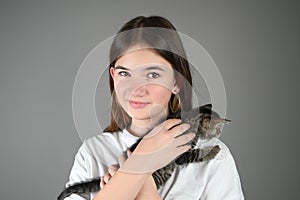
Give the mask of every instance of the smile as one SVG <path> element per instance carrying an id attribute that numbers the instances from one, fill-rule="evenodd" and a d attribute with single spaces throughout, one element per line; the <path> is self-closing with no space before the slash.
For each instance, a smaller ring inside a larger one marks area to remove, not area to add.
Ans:
<path id="1" fill-rule="evenodd" d="M 135 101 L 129 100 L 129 104 L 134 108 L 139 109 L 137 108 L 142 108 L 148 105 L 149 104 L 151 103 L 145 102 Z"/>

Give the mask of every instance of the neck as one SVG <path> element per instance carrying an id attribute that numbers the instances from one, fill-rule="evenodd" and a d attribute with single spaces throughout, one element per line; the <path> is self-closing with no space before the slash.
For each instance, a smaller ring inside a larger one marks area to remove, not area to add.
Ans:
<path id="1" fill-rule="evenodd" d="M 144 119 L 132 119 L 131 125 L 129 127 L 128 131 L 133 135 L 138 137 L 142 137 L 155 127 L 157 125 L 162 122 L 162 121 L 166 119 L 167 116 L 163 114 L 164 115 L 160 114 L 160 115 L 150 118 Z M 162 113 L 164 113 L 163 111 Z"/>
<path id="2" fill-rule="evenodd" d="M 137 120 L 133 120 L 128 130 L 131 134 L 138 137 L 142 137 L 151 130 L 152 127 L 154 127 L 151 122 L 148 122 L 148 123 L 143 120 L 144 121 Z"/>

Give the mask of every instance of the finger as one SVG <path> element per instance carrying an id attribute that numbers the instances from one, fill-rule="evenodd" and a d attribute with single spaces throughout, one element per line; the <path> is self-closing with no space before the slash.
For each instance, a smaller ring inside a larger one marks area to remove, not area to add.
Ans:
<path id="1" fill-rule="evenodd" d="M 167 131 L 174 127 L 175 126 L 179 125 L 182 122 L 181 119 L 177 119 L 176 118 L 172 119 L 169 119 L 160 124 L 154 128 L 147 134 L 142 138 L 145 139 L 150 138 L 158 134 L 162 131 Z"/>
<path id="2" fill-rule="evenodd" d="M 183 120 L 179 119 L 173 118 L 175 119 L 169 119 L 164 122 L 164 128 L 168 130 L 177 125 L 181 123 L 182 121 Z"/>
<path id="3" fill-rule="evenodd" d="M 185 152 L 189 151 L 191 149 L 191 145 L 183 145 L 185 146 L 180 146 L 176 148 L 176 150 L 177 156 L 178 156 L 184 153 Z"/>
<path id="4" fill-rule="evenodd" d="M 102 189 L 105 185 L 105 183 L 103 177 L 101 177 L 100 184 L 100 188 Z"/>
<path id="5" fill-rule="evenodd" d="M 108 173 L 104 176 L 103 180 L 104 179 L 105 184 L 107 184 L 109 181 L 111 177 L 109 173 Z"/>
<path id="6" fill-rule="evenodd" d="M 108 168 L 108 172 L 112 177 L 118 169 L 119 168 L 115 165 L 113 165 Z"/>
<path id="7" fill-rule="evenodd" d="M 109 169 L 117 170 L 119 167 L 119 165 L 118 164 L 114 164 L 110 166 Z"/>
<path id="8" fill-rule="evenodd" d="M 126 159 L 126 156 L 124 155 L 120 155 L 122 156 L 118 156 L 120 157 L 118 158 L 120 167 L 123 165 Z"/>
<path id="9" fill-rule="evenodd" d="M 177 147 L 183 145 L 187 144 L 189 142 L 196 137 L 196 134 L 194 133 L 187 133 L 189 134 L 185 134 L 175 138 L 174 142 Z"/>
<path id="10" fill-rule="evenodd" d="M 132 153 L 130 150 L 127 150 L 127 156 L 129 157 Z"/>
<path id="11" fill-rule="evenodd" d="M 182 134 L 190 128 L 190 124 L 186 123 L 182 123 L 184 124 L 181 124 L 172 128 L 170 131 L 170 134 L 174 136 L 175 137 L 176 137 Z"/>

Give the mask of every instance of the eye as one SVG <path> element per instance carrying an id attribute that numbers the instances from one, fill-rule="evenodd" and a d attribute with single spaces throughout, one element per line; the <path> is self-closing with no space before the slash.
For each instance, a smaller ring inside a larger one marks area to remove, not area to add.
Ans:
<path id="1" fill-rule="evenodd" d="M 147 77 L 153 79 L 160 77 L 160 75 L 159 74 L 155 72 L 152 72 L 148 74 L 147 73 Z"/>
<path id="2" fill-rule="evenodd" d="M 127 72 L 125 71 L 121 71 L 117 73 L 122 77 L 129 77 L 131 75 Z"/>

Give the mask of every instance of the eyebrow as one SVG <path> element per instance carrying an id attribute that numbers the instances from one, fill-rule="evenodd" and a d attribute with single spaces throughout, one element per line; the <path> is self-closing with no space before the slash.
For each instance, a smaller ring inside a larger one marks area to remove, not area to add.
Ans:
<path id="1" fill-rule="evenodd" d="M 150 70 L 156 70 L 165 71 L 162 67 L 158 66 L 148 66 L 150 67 L 146 67 L 145 70 L 145 71 Z"/>
<path id="2" fill-rule="evenodd" d="M 166 70 L 159 66 L 148 66 L 150 67 L 146 67 L 144 70 L 144 71 L 155 70 L 165 71 Z M 118 69 L 130 71 L 131 70 L 123 66 L 118 65 L 118 66 L 115 67 L 115 69 Z"/>
<path id="3" fill-rule="evenodd" d="M 115 69 L 119 69 L 126 70 L 130 71 L 131 70 L 127 68 L 122 66 L 116 66 Z"/>

